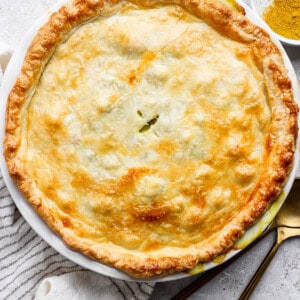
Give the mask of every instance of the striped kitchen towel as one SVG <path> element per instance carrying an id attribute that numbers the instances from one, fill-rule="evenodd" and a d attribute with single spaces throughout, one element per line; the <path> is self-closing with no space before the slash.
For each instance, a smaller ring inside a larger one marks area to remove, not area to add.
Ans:
<path id="1" fill-rule="evenodd" d="M 39 300 L 50 300 L 70 299 L 75 300 L 112 299 L 139 299 L 143 300 L 149 298 L 154 288 L 155 283 L 144 283 L 128 282 L 112 279 L 87 270 L 66 259 L 58 253 L 39 237 L 30 227 L 20 214 L 8 192 L 0 172 L 0 300 L 34 299 Z M 5 66 L 10 56 L 10 48 L 0 41 L 0 65 Z M 1 67 L 0 69 L 0 81 L 2 77 Z"/>
<path id="2" fill-rule="evenodd" d="M 30 227 L 20 214 L 9 194 L 1 176 L 0 178 L 0 291 L 0 299 L 12 300 L 21 299 L 33 299 L 35 294 L 35 299 L 51 300 L 54 299 L 76 299 L 80 300 L 89 299 L 148 299 L 152 292 L 154 287 L 154 283 L 145 283 L 127 282 L 113 279 L 88 271 L 66 259 L 59 254 L 38 236 Z"/>

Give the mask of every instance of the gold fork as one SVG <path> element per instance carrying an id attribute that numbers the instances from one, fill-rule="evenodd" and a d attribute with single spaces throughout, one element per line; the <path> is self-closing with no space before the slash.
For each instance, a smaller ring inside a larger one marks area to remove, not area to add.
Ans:
<path id="1" fill-rule="evenodd" d="M 256 272 L 240 297 L 240 300 L 245 300 L 249 298 L 263 274 L 269 264 L 283 241 L 294 236 L 300 235 L 300 180 L 296 180 L 292 189 L 288 197 L 274 220 L 269 227 L 261 236 L 245 249 L 229 260 L 219 266 L 207 271 L 183 290 L 171 299 L 174 300 L 182 300 L 186 299 L 212 279 L 230 265 L 234 261 L 259 242 L 262 238 L 275 229 L 277 230 L 277 239 L 275 243 Z"/>
<path id="2" fill-rule="evenodd" d="M 277 229 L 277 237 L 276 241 L 273 246 L 270 250 L 254 275 L 244 290 L 242 294 L 239 299 L 242 300 L 248 300 L 262 276 L 282 243 L 284 241 L 292 237 L 299 236 L 300 234 L 300 198 L 299 189 L 294 188 L 291 192 L 283 206 L 280 210 L 274 221 L 274 225 Z M 300 187 L 299 181 L 295 181 L 295 188 L 297 184 Z"/>

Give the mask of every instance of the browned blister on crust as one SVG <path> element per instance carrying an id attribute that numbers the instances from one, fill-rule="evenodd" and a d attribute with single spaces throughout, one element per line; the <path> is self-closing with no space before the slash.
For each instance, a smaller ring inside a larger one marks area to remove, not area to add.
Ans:
<path id="1" fill-rule="evenodd" d="M 4 155 L 11 175 L 24 195 L 51 228 L 63 238 L 67 245 L 101 262 L 111 265 L 136 277 L 161 276 L 194 268 L 197 263 L 210 261 L 218 255 L 228 252 L 249 227 L 260 217 L 279 194 L 288 176 L 293 160 L 298 129 L 297 124 L 298 107 L 294 100 L 292 86 L 280 52 L 267 33 L 249 21 L 243 14 L 233 11 L 221 2 L 209 0 L 145 1 L 113 1 L 75 0 L 61 7 L 39 31 L 29 47 L 19 76 L 8 97 L 4 145 Z"/>

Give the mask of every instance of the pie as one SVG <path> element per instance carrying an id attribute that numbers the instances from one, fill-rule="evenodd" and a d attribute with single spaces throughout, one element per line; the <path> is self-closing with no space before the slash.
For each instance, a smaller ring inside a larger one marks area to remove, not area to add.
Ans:
<path id="1" fill-rule="evenodd" d="M 61 7 L 38 32 L 28 49 L 20 74 L 8 98 L 4 145 L 4 153 L 10 174 L 27 199 L 52 229 L 60 235 L 67 245 L 102 263 L 108 264 L 135 277 L 161 276 L 193 268 L 200 262 L 210 261 L 218 255 L 228 252 L 249 227 L 263 214 L 280 193 L 290 171 L 294 155 L 298 129 L 297 122 L 298 107 L 295 102 L 292 87 L 281 53 L 265 31 L 252 23 L 242 13 L 234 11 L 220 1 L 206 0 L 135 0 L 129 1 L 75 0 Z"/>

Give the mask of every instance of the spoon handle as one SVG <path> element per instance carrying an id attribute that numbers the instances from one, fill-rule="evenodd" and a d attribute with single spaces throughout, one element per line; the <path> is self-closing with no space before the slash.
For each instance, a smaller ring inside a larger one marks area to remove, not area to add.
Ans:
<path id="1" fill-rule="evenodd" d="M 232 263 L 245 253 L 245 252 L 249 250 L 254 246 L 268 234 L 276 228 L 276 225 L 274 221 L 270 224 L 270 225 L 254 242 L 247 246 L 244 250 L 239 252 L 239 253 L 229 260 L 225 262 L 224 261 L 221 265 L 209 270 L 204 272 L 200 277 L 190 284 L 176 295 L 170 299 L 173 300 L 185 300 L 199 289 L 202 287 L 225 269 Z"/>
<path id="2" fill-rule="evenodd" d="M 269 251 L 265 258 L 253 276 L 240 297 L 239 300 L 248 300 L 264 273 L 267 268 L 275 255 L 281 244 L 283 240 L 279 237 L 279 232 L 277 228 L 277 240 Z"/>

